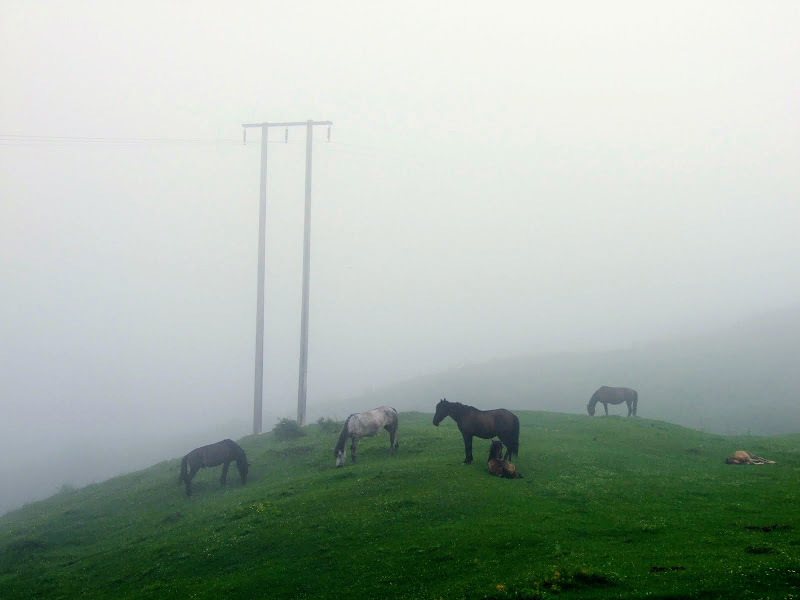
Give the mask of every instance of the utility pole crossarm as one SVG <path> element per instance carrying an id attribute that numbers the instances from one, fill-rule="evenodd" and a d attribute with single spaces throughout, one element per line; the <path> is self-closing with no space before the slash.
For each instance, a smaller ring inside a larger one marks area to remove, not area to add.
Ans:
<path id="1" fill-rule="evenodd" d="M 303 121 L 299 122 L 289 122 L 275 123 L 271 122 L 242 124 L 242 128 L 271 127 L 280 127 L 303 126 L 307 126 L 309 122 L 307 121 Z M 311 125 L 333 125 L 333 122 L 329 121 L 311 121 Z"/>

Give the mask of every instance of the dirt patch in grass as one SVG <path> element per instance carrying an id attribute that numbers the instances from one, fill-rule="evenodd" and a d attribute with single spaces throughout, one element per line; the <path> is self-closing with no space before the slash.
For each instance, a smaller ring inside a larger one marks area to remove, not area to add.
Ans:
<path id="1" fill-rule="evenodd" d="M 166 524 L 169 523 L 173 523 L 179 521 L 183 516 L 181 512 L 176 511 L 176 512 L 171 513 L 163 518 L 161 522 Z"/>
<path id="2" fill-rule="evenodd" d="M 751 545 L 745 548 L 745 552 L 752 554 L 771 554 L 776 552 L 775 548 L 769 545 L 765 544 L 754 544 L 756 545 Z"/>
<path id="3" fill-rule="evenodd" d="M 758 531 L 765 532 L 789 530 L 791 527 L 787 524 L 774 524 L 767 526 L 744 526 L 745 530 L 752 531 Z"/>
<path id="4" fill-rule="evenodd" d="M 286 448 L 281 449 L 274 452 L 274 456 L 278 459 L 293 456 L 300 456 L 308 453 L 315 449 L 311 446 L 291 446 Z"/>
<path id="5" fill-rule="evenodd" d="M 600 573 L 585 571 L 579 571 L 568 576 L 562 586 L 564 589 L 584 587 L 596 587 L 613 586 L 617 584 L 608 577 Z"/>

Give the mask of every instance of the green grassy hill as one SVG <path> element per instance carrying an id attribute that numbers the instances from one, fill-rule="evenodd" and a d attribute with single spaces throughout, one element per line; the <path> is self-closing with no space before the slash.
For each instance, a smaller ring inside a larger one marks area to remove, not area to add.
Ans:
<path id="1" fill-rule="evenodd" d="M 220 468 L 202 471 L 195 480 L 193 498 L 186 498 L 177 482 L 178 460 L 77 490 L 68 491 L 0 517 L 0 599 L 45 598 L 421 598 L 699 598 L 797 598 L 800 591 L 800 436 L 726 438 L 648 419 L 600 418 L 552 413 L 518 411 L 522 426 L 519 458 L 515 462 L 524 480 L 502 480 L 485 472 L 486 440 L 475 441 L 476 463 L 464 467 L 462 438 L 450 418 L 435 428 L 429 414 L 401 413 L 399 453 L 388 456 L 388 434 L 362 441 L 358 463 L 336 470 L 331 450 L 338 435 L 307 426 L 307 436 L 283 443 L 270 434 L 240 440 L 252 464 L 249 484 L 242 488 L 232 466 L 227 489 L 217 487 Z M 741 447 L 778 461 L 774 466 L 730 466 L 722 459 Z"/>
<path id="2" fill-rule="evenodd" d="M 442 397 L 476 406 L 514 406 L 518 408 L 585 414 L 586 404 L 594 391 L 602 385 L 634 387 L 639 393 L 639 415 L 724 434 L 747 433 L 762 435 L 800 432 L 800 413 L 797 409 L 800 390 L 800 371 L 796 367 L 800 359 L 800 307 L 795 306 L 692 337 L 684 337 L 615 351 L 547 354 L 495 360 L 413 378 L 330 406 L 344 416 L 352 406 L 376 406 L 376 397 L 399 410 L 433 410 L 436 400 Z"/>

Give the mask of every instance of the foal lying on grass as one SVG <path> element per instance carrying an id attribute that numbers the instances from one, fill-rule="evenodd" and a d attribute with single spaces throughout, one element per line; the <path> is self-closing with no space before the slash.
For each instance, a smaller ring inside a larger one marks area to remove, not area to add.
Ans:
<path id="1" fill-rule="evenodd" d="M 732 457 L 725 458 L 725 463 L 730 464 L 775 464 L 775 461 L 770 460 L 763 458 L 744 450 L 737 450 Z"/>
<path id="2" fill-rule="evenodd" d="M 523 476 L 517 471 L 515 467 L 510 461 L 502 459 L 503 445 L 501 441 L 496 440 L 491 443 L 489 455 L 487 462 L 487 469 L 489 473 L 498 476 L 508 478 L 522 478 Z"/>

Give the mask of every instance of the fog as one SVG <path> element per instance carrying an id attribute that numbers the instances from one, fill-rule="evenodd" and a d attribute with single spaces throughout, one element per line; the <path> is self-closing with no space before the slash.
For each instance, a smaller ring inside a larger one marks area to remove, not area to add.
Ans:
<path id="1" fill-rule="evenodd" d="M 0 6 L 0 447 L 0 512 L 68 484 L 80 485 L 184 453 L 196 445 L 250 432 L 253 392 L 260 143 L 257 129 L 242 143 L 242 122 L 332 120 L 331 140 L 317 127 L 313 151 L 308 416 L 311 422 L 345 399 L 393 382 L 470 363 L 540 352 L 607 350 L 695 332 L 800 300 L 798 257 L 800 106 L 798 75 L 800 7 L 797 3 L 518 3 L 491 8 L 485 3 L 252 3 L 57 3 L 3 2 Z M 296 412 L 303 236 L 304 130 L 270 130 L 267 214 L 264 428 Z"/>

